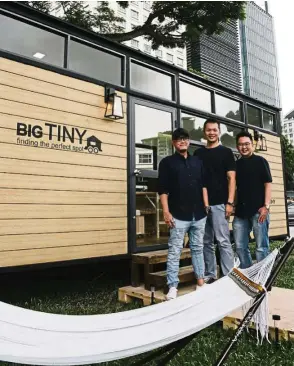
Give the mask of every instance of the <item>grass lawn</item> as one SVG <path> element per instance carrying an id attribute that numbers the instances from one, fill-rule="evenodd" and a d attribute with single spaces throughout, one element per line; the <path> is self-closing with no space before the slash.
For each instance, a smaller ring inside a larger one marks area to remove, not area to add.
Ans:
<path id="1" fill-rule="evenodd" d="M 45 312 L 68 314 L 86 314 L 109 313 L 133 309 L 141 306 L 141 302 L 135 302 L 127 305 L 117 302 L 117 288 L 130 284 L 128 263 L 124 261 L 113 262 L 111 266 L 104 264 L 93 264 L 85 266 L 79 266 L 60 269 L 54 268 L 33 273 L 21 273 L 0 276 L 1 300 L 16 305 Z M 244 333 L 241 340 L 237 345 L 225 365 L 232 366 L 256 366 L 264 365 L 269 366 L 294 365 L 294 346 L 290 343 L 283 343 L 278 346 L 266 342 L 261 346 L 257 346 L 255 334 Z M 202 331 L 169 365 L 176 366 L 188 365 L 195 366 L 212 366 L 230 337 L 232 331 L 225 331 L 217 324 Z M 294 255 L 292 255 L 279 277 L 275 285 L 276 286 L 294 289 Z M 105 366 L 129 365 L 131 360 L 122 360 L 115 362 L 101 364 Z M 280 243 L 274 242 L 272 248 Z M 9 363 L 0 362 L 1 366 Z M 156 363 L 149 363 L 150 366 L 156 365 Z"/>

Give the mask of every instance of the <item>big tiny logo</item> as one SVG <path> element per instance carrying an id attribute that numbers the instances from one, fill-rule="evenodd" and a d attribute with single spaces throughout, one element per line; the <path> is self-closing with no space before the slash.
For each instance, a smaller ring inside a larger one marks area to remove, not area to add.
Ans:
<path id="1" fill-rule="evenodd" d="M 102 151 L 102 142 L 96 136 L 92 135 L 86 139 L 85 136 L 88 130 L 82 130 L 75 127 L 70 128 L 63 125 L 49 123 L 45 123 L 44 126 L 28 124 L 17 122 L 16 134 L 27 139 L 17 138 L 17 144 L 28 146 L 40 147 L 52 149 L 72 151 L 75 152 L 83 152 L 86 150 L 90 153 L 97 154 Z M 86 140 L 86 146 L 84 145 Z"/>

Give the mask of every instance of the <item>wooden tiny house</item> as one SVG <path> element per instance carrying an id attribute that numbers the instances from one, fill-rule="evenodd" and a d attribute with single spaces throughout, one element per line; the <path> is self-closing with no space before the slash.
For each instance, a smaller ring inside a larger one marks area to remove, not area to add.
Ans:
<path id="1" fill-rule="evenodd" d="M 231 148 L 235 147 L 235 136 L 241 129 L 258 130 L 266 137 L 268 151 L 261 152 L 269 161 L 274 178 L 270 235 L 274 237 L 285 237 L 288 232 L 286 217 L 285 192 L 280 141 L 279 109 L 254 100 L 243 94 L 235 92 L 176 67 L 118 44 L 14 2 L 1 2 L 0 7 L 0 24 L 6 29 L 0 36 L 0 173 L 1 177 L 0 196 L 0 264 L 1 268 L 96 258 L 126 256 L 132 253 L 167 248 L 168 230 L 163 221 L 156 185 L 158 163 L 163 157 L 172 153 L 171 131 L 181 125 L 191 133 L 191 152 L 202 144 L 201 128 L 206 118 L 216 116 L 222 124 L 222 143 Z M 123 118 L 117 119 L 105 118 L 106 103 L 105 90 L 110 85 L 122 99 Z M 250 123 L 252 105 L 259 111 L 260 121 L 255 115 L 254 123 Z M 35 54 L 42 54 L 43 58 L 36 58 Z M 31 42 L 24 42 L 27 36 Z"/>

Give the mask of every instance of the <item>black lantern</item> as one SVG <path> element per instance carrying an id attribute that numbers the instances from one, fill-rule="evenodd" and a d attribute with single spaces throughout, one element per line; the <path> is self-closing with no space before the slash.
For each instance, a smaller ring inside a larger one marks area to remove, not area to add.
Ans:
<path id="1" fill-rule="evenodd" d="M 114 88 L 106 87 L 105 90 L 105 103 L 107 103 L 106 109 L 105 112 L 105 117 L 108 118 L 115 119 L 115 120 L 124 118 L 123 111 L 122 101 L 122 97 L 117 95 L 117 94 Z"/>
<path id="2" fill-rule="evenodd" d="M 260 151 L 267 151 L 267 141 L 265 137 L 256 130 L 254 130 L 254 139 L 256 142 L 256 146 L 255 150 Z"/>

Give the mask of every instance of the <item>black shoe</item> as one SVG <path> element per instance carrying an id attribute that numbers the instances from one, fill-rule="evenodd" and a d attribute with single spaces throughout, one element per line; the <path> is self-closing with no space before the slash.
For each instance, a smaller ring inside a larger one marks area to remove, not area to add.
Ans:
<path id="1" fill-rule="evenodd" d="M 205 283 L 207 284 L 211 284 L 215 282 L 217 280 L 213 278 L 210 278 L 206 280 Z"/>

